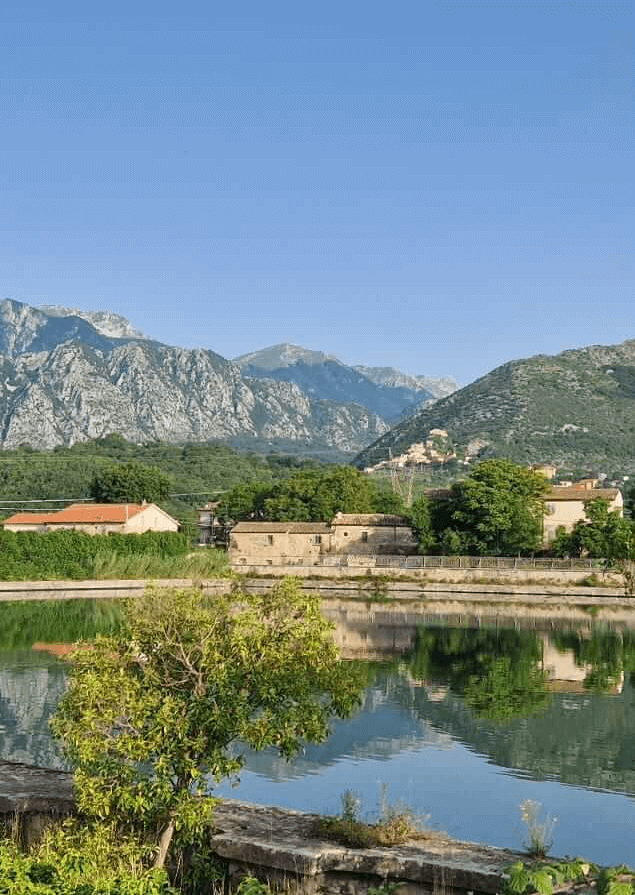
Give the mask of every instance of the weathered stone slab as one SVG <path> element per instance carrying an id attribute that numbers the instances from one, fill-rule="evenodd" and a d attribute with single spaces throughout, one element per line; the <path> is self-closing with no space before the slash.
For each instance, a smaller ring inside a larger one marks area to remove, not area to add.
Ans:
<path id="1" fill-rule="evenodd" d="M 45 813 L 68 814 L 74 810 L 74 803 L 72 787 L 72 775 L 65 772 L 35 767 L 22 764 L 0 761 L 0 814 L 44 812 Z"/>
<path id="2" fill-rule="evenodd" d="M 250 873 L 263 879 L 300 889 L 306 895 L 328 892 L 337 895 L 366 895 L 369 886 L 379 887 L 386 882 L 399 883 L 399 895 L 450 895 L 481 892 L 491 895 L 500 891 L 502 867 L 523 858 L 519 853 L 454 840 L 435 833 L 428 838 L 414 840 L 400 847 L 356 849 L 321 839 L 319 833 L 319 816 L 268 806 L 254 805 L 235 800 L 223 800 L 216 808 L 210 840 L 214 851 L 229 862 L 230 882 Z M 0 762 L 0 814 L 8 821 L 18 817 L 23 835 L 27 841 L 37 837 L 53 816 L 64 816 L 74 810 L 71 774 L 19 764 Z"/>
<path id="3" fill-rule="evenodd" d="M 472 892 L 495 893 L 500 891 L 502 867 L 522 858 L 518 853 L 454 840 L 433 833 L 429 839 L 415 840 L 400 847 L 356 849 L 325 841 L 319 837 L 319 816 L 264 806 L 257 806 L 232 800 L 217 806 L 211 842 L 215 852 L 229 861 L 234 876 L 247 872 L 279 882 L 298 884 L 303 891 L 356 892 L 366 891 L 369 885 L 379 886 L 387 880 L 401 883 L 399 893 L 432 892 Z"/>

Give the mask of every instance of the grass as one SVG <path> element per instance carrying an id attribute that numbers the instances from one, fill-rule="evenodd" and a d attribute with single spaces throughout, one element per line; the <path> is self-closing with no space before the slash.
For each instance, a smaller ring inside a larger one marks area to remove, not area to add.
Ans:
<path id="1" fill-rule="evenodd" d="M 530 855 L 535 858 L 545 858 L 553 844 L 553 832 L 557 819 L 548 814 L 541 819 L 542 805 L 538 800 L 526 799 L 519 806 L 522 820 L 526 827 L 527 834 L 523 843 Z"/>
<path id="2" fill-rule="evenodd" d="M 162 557 L 150 554 L 142 554 L 123 556 L 105 552 L 96 555 L 92 567 L 88 567 L 86 577 L 99 580 L 112 579 L 202 578 L 230 577 L 230 568 L 226 552 L 222 550 L 202 548 L 187 555 Z"/>
<path id="3" fill-rule="evenodd" d="M 380 797 L 380 818 L 374 822 L 363 821 L 360 816 L 361 806 L 361 799 L 349 789 L 342 794 L 342 811 L 339 815 L 321 817 L 319 824 L 319 834 L 324 838 L 354 848 L 391 847 L 401 845 L 413 840 L 445 839 L 444 834 L 426 827 L 427 818 L 421 818 L 408 806 L 400 804 L 392 805 L 387 801 L 387 788 L 383 786 Z"/>

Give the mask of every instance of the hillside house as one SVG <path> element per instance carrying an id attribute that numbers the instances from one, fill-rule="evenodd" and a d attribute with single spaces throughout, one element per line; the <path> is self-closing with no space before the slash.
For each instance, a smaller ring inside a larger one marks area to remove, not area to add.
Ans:
<path id="1" fill-rule="evenodd" d="M 139 534 L 149 531 L 179 531 L 179 522 L 155 504 L 79 504 L 71 505 L 59 511 L 48 513 L 25 512 L 14 514 L 2 522 L 4 530 L 17 532 L 22 531 L 34 531 L 42 533 L 59 530 L 74 530 L 93 535 L 114 533 L 129 534 Z"/>
<path id="2" fill-rule="evenodd" d="M 594 487 L 594 480 L 585 480 L 570 486 L 553 486 L 545 497 L 545 506 L 546 512 L 543 525 L 544 537 L 544 543 L 548 544 L 554 540 L 558 527 L 564 527 L 567 532 L 571 532 L 578 521 L 586 519 L 584 502 L 597 498 L 601 498 L 609 502 L 609 511 L 616 511 L 623 517 L 623 498 L 620 490 L 616 488 L 600 488 Z"/>
<path id="3" fill-rule="evenodd" d="M 263 565 L 311 564 L 324 554 L 385 554 L 416 553 L 417 541 L 411 528 L 401 516 L 378 514 L 346 514 L 338 513 L 331 522 L 240 522 L 232 528 L 230 540 L 230 558 L 232 565 L 258 564 Z"/>

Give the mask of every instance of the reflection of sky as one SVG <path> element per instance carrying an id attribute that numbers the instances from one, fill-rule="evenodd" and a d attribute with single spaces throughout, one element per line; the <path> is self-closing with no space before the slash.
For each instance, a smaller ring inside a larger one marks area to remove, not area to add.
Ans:
<path id="1" fill-rule="evenodd" d="M 352 720 L 335 722 L 330 740 L 321 745 L 310 744 L 291 765 L 271 752 L 250 754 L 239 789 L 226 785 L 216 791 L 251 801 L 325 813 L 339 812 L 341 795 L 347 788 L 360 794 L 365 812 L 374 813 L 384 784 L 391 804 L 402 800 L 423 816 L 430 815 L 430 825 L 459 838 L 518 849 L 524 834 L 517 805 L 527 798 L 538 799 L 559 820 L 555 829 L 554 854 L 580 854 L 602 863 L 635 863 L 632 831 L 635 827 L 635 801 L 620 792 L 632 777 L 635 747 L 629 748 L 635 697 L 629 683 L 620 697 L 564 695 L 555 698 L 552 710 L 541 718 L 504 725 L 476 721 L 456 696 L 448 695 L 440 702 L 430 702 L 425 688 L 410 688 L 404 680 L 388 675 L 367 691 L 362 710 Z M 48 729 L 48 717 L 63 689 L 64 667 L 54 659 L 25 652 L 0 656 L 0 758 L 44 764 L 57 764 Z M 588 790 L 578 785 L 565 786 L 553 778 L 555 768 L 577 774 L 582 760 L 603 771 L 608 785 L 619 791 L 610 793 Z M 536 781 L 529 772 L 508 769 L 504 764 L 529 768 L 536 777 L 542 761 L 546 780 Z M 563 755 L 570 765 L 560 763 Z"/>
<path id="2" fill-rule="evenodd" d="M 336 813 L 341 809 L 340 796 L 347 788 L 361 795 L 363 810 L 372 815 L 376 810 L 382 787 L 386 785 L 389 803 L 405 802 L 421 817 L 429 816 L 429 824 L 457 838 L 515 849 L 520 847 L 525 831 L 520 820 L 519 804 L 526 799 L 538 799 L 558 820 L 554 832 L 553 853 L 559 855 L 581 855 L 602 863 L 635 863 L 635 845 L 632 834 L 635 823 L 635 802 L 626 796 L 594 792 L 574 787 L 565 787 L 556 782 L 536 782 L 520 775 L 512 775 L 456 742 L 453 749 L 440 749 L 430 743 L 394 754 L 389 760 L 344 758 L 330 765 L 314 769 L 301 778 L 276 781 L 249 770 L 243 771 L 239 788 L 224 786 L 215 791 L 224 795 L 264 804 L 276 804 L 317 813 Z"/>
<path id="3" fill-rule="evenodd" d="M 635 850 L 631 832 L 635 824 L 635 802 L 626 795 L 593 791 L 552 781 L 535 781 L 527 774 L 501 767 L 455 738 L 388 699 L 372 712 L 362 712 L 350 722 L 338 722 L 329 741 L 321 746 L 311 745 L 293 763 L 287 763 L 272 752 L 250 754 L 238 788 L 224 785 L 215 792 L 263 804 L 276 804 L 300 810 L 322 813 L 338 813 L 342 793 L 349 788 L 360 795 L 365 814 L 376 814 L 382 787 L 387 787 L 388 802 L 406 802 L 420 817 L 429 817 L 429 824 L 457 838 L 515 849 L 520 848 L 526 832 L 520 819 L 519 804 L 526 799 L 538 799 L 558 821 L 554 830 L 554 855 L 581 855 L 601 863 L 635 863 Z"/>

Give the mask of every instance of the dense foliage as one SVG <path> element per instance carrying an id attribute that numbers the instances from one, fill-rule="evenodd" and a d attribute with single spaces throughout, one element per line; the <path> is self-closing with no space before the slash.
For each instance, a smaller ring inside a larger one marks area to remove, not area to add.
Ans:
<path id="1" fill-rule="evenodd" d="M 497 459 L 480 462 L 466 478 L 454 484 L 445 497 L 436 500 L 421 495 L 404 511 L 418 538 L 419 552 L 472 555 L 513 555 L 533 552 L 541 548 L 543 533 L 544 497 L 549 487 L 545 478 L 539 474 L 506 460 Z"/>
<path id="2" fill-rule="evenodd" d="M 134 461 L 129 461 L 125 463 L 109 464 L 98 470 L 90 484 L 90 494 L 97 502 L 108 503 L 142 503 L 143 501 L 157 503 L 163 502 L 168 498 L 171 482 L 170 477 L 155 466 L 150 466 Z"/>
<path id="3" fill-rule="evenodd" d="M 621 518 L 618 510 L 609 511 L 609 501 L 602 498 L 594 498 L 585 502 L 585 520 L 578 520 L 570 533 L 560 528 L 553 546 L 554 553 L 559 556 L 578 556 L 583 555 L 595 558 L 604 558 L 609 565 L 615 562 L 635 557 L 635 525 L 631 519 Z"/>
<path id="4" fill-rule="evenodd" d="M 404 512 L 402 500 L 386 490 L 384 482 L 376 484 L 373 480 L 352 467 L 332 465 L 298 470 L 283 480 L 273 483 L 254 482 L 237 486 L 224 495 L 219 512 L 234 520 L 257 519 L 272 521 L 326 521 L 332 519 L 337 512 L 351 513 Z"/>
<path id="5" fill-rule="evenodd" d="M 257 481 L 269 484 L 304 466 L 317 466 L 316 462 L 274 454 L 267 456 L 237 451 L 220 443 L 199 443 L 180 446 L 158 442 L 139 445 L 127 441 L 119 435 L 114 434 L 104 438 L 77 444 L 70 448 L 57 448 L 52 451 L 37 451 L 27 448 L 0 452 L 0 508 L 5 516 L 17 509 L 26 509 L 30 504 L 17 502 L 88 498 L 94 481 L 101 473 L 117 464 L 137 463 L 154 469 L 169 477 L 169 497 L 160 501 L 163 508 L 178 518 L 195 520 L 195 508 L 217 493 L 242 483 Z M 42 504 L 35 503 L 36 507 L 43 508 Z"/>
<path id="6" fill-rule="evenodd" d="M 176 890 L 170 886 L 167 873 L 161 868 L 146 869 L 143 865 L 144 849 L 131 840 L 123 840 L 113 828 L 105 825 L 89 828 L 68 824 L 58 832 L 50 831 L 39 846 L 35 847 L 27 854 L 22 853 L 8 840 L 0 843 L 0 893 L 8 895 L 125 895 L 176 895 Z"/>
<path id="7" fill-rule="evenodd" d="M 453 485 L 447 509 L 450 523 L 448 535 L 444 533 L 445 541 L 449 542 L 449 532 L 456 533 L 459 550 L 446 551 L 477 555 L 513 555 L 523 552 L 531 552 L 541 547 L 543 531 L 544 497 L 549 487 L 544 477 L 528 469 L 518 466 L 510 461 L 498 459 L 481 462 L 467 478 Z"/>
<path id="8" fill-rule="evenodd" d="M 191 547 L 191 542 L 185 534 L 172 532 L 148 532 L 141 534 L 127 534 L 90 535 L 70 530 L 62 530 L 45 533 L 0 531 L 0 580 L 84 579 L 93 576 L 96 558 L 103 554 L 118 557 L 142 556 L 165 557 L 183 557 Z"/>
<path id="9" fill-rule="evenodd" d="M 523 718 L 546 710 L 551 699 L 545 685 L 547 677 L 541 666 L 542 644 L 534 631 L 484 628 L 477 631 L 461 628 L 443 628 L 425 627 L 418 630 L 414 650 L 406 660 L 406 666 L 410 675 L 416 680 L 436 680 L 446 682 L 452 692 L 462 697 L 476 717 L 499 721 L 507 721 L 517 717 Z"/>
<path id="10" fill-rule="evenodd" d="M 240 747 L 277 748 L 283 756 L 292 756 L 305 740 L 320 741 L 327 737 L 330 717 L 347 715 L 356 704 L 361 685 L 351 668 L 340 663 L 332 635 L 332 625 L 321 615 L 318 597 L 304 595 L 295 581 L 286 579 L 264 595 L 218 595 L 207 601 L 198 589 L 152 590 L 128 607 L 125 628 L 117 635 L 99 638 L 76 651 L 69 685 L 51 725 L 75 769 L 75 795 L 80 810 L 92 818 L 116 817 L 123 826 L 155 836 L 160 843 L 158 864 L 164 861 L 175 831 L 181 844 L 187 844 L 209 824 L 215 801 L 208 796 L 210 782 L 237 774 L 243 763 Z"/>

